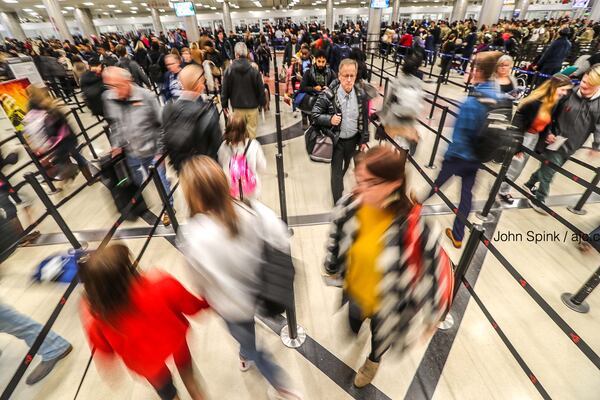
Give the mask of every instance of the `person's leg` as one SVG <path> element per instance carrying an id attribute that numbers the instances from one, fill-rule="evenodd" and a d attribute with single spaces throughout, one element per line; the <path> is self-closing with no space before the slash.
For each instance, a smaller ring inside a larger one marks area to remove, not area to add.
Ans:
<path id="1" fill-rule="evenodd" d="M 132 174 L 132 178 L 135 184 L 139 186 L 143 183 L 144 177 L 141 169 L 143 166 L 143 160 L 131 155 L 126 155 L 126 162 L 129 169 Z"/>
<path id="2" fill-rule="evenodd" d="M 170 370 L 168 369 L 166 365 L 163 365 L 157 373 L 152 376 L 146 376 L 146 378 L 156 391 L 159 396 L 160 400 L 177 400 L 179 399 L 176 388 L 175 388 Z"/>
<path id="3" fill-rule="evenodd" d="M 461 195 L 458 210 L 458 214 L 455 218 L 452 231 L 455 241 L 463 241 L 465 224 L 459 215 L 467 218 L 471 210 L 472 204 L 472 189 L 474 185 L 477 172 L 479 167 L 478 163 L 472 162 L 461 167 L 460 175 L 461 177 Z"/>
<path id="4" fill-rule="evenodd" d="M 184 343 L 178 351 L 173 354 L 174 361 L 184 384 L 192 400 L 201 400 L 203 397 L 201 389 L 195 377 L 192 360 L 187 343 Z"/>
<path id="5" fill-rule="evenodd" d="M 0 302 L 0 332 L 6 333 L 25 341 L 27 345 L 31 347 L 42 330 L 43 326 L 29 317 L 20 313 L 11 307 L 5 304 Z M 50 330 L 38 352 L 44 362 L 55 359 L 64 354 L 71 346 L 66 340 Z"/>
<path id="6" fill-rule="evenodd" d="M 520 175 L 530 156 L 526 153 L 522 152 L 521 158 L 514 157 L 512 160 L 506 175 L 506 178 L 514 182 Z M 523 147 L 524 147 L 530 150 L 534 149 L 537 143 L 539 136 L 538 134 L 525 133 L 523 140 Z M 499 192 L 501 194 L 506 194 L 510 193 L 510 185 L 506 182 L 502 182 Z"/>
<path id="7" fill-rule="evenodd" d="M 255 109 L 248 110 L 248 115 L 246 119 L 247 121 L 247 128 L 249 135 L 252 139 L 256 139 L 257 131 L 259 112 L 258 108 L 257 108 Z"/>
<path id="8" fill-rule="evenodd" d="M 353 333 L 358 334 L 362 325 L 364 321 L 364 317 L 362 316 L 362 312 L 359 306 L 350 298 L 349 299 L 348 304 L 349 308 L 348 315 L 348 319 L 349 325 Z"/>
<path id="9" fill-rule="evenodd" d="M 550 184 L 556 171 L 548 165 L 542 163 L 542 164 L 538 172 L 539 183 L 539 187 L 536 192 L 536 197 L 539 201 L 544 202 L 549 193 Z M 552 151 L 546 151 L 543 157 L 551 163 L 556 165 L 561 166 L 565 163 L 566 159 L 560 152 Z"/>
<path id="10" fill-rule="evenodd" d="M 343 176 L 347 171 L 352 161 L 357 152 L 358 142 L 359 144 L 359 138 L 357 137 L 350 140 L 344 141 L 343 154 L 343 158 L 344 162 L 343 167 Z"/>
<path id="11" fill-rule="evenodd" d="M 454 175 L 456 167 L 455 168 L 456 159 L 444 159 L 439 173 L 434 183 L 434 187 L 430 191 L 426 198 L 423 201 L 423 202 L 430 198 L 430 197 L 446 183 L 448 179 Z"/>
<path id="12" fill-rule="evenodd" d="M 337 204 L 338 201 L 342 196 L 344 186 L 343 185 L 343 179 L 344 173 L 343 169 L 344 165 L 344 149 L 343 140 L 339 139 L 334 145 L 333 148 L 331 164 L 331 174 L 330 181 L 334 204 Z"/>
<path id="13" fill-rule="evenodd" d="M 231 334 L 240 345 L 240 357 L 250 360 L 255 362 L 257 368 L 269 383 L 277 389 L 284 387 L 286 376 L 283 370 L 271 360 L 270 356 L 256 348 L 255 324 L 254 320 L 244 322 L 235 322 L 225 321 Z"/>

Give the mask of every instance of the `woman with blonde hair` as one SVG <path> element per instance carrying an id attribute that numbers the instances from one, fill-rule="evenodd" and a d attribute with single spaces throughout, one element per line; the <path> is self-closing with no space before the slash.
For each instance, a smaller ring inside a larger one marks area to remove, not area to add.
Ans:
<path id="1" fill-rule="evenodd" d="M 189 262 L 198 291 L 224 320 L 231 334 L 240 345 L 239 357 L 241 370 L 246 371 L 254 365 L 271 385 L 270 396 L 276 399 L 300 399 L 301 397 L 288 387 L 288 379 L 284 371 L 276 365 L 268 354 L 256 348 L 255 322 L 254 318 L 259 290 L 263 248 L 265 242 L 281 251 L 289 253 L 289 241 L 286 227 L 269 208 L 257 202 L 251 201 L 247 204 L 235 201 L 231 196 L 229 184 L 223 169 L 208 156 L 197 156 L 185 161 L 179 175 L 182 191 L 190 210 L 188 223 L 180 229 L 178 240 L 182 251 Z"/>
<path id="2" fill-rule="evenodd" d="M 540 140 L 545 140 L 548 134 L 554 111 L 560 99 L 567 94 L 572 87 L 572 83 L 567 76 L 560 74 L 556 74 L 537 88 L 527 97 L 521 101 L 513 120 L 513 125 L 517 127 L 518 131 L 523 133 L 522 142 L 522 146 L 533 151 Z M 506 177 L 514 182 L 520 175 L 530 155 L 523 152 L 517 152 L 511 163 L 508 171 Z M 511 204 L 515 201 L 510 192 L 510 186 L 507 182 L 503 182 L 499 191 L 499 197 L 504 203 Z"/>

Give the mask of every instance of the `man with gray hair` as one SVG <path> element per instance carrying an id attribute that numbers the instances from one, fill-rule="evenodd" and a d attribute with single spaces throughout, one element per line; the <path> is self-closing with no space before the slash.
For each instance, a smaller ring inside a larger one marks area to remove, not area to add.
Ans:
<path id="1" fill-rule="evenodd" d="M 124 151 L 128 167 L 132 172 L 134 182 L 138 185 L 142 185 L 144 178 L 144 172 L 148 173 L 148 169 L 161 155 L 159 143 L 161 137 L 162 111 L 155 94 L 151 91 L 133 84 L 131 73 L 123 68 L 115 67 L 107 67 L 103 74 L 103 80 L 108 89 L 103 94 L 104 109 L 105 117 L 110 126 L 110 139 L 113 158 Z M 167 192 L 171 192 L 164 165 L 158 167 L 159 176 Z M 163 216 L 163 222 L 167 225 L 171 222 Z"/>
<path id="2" fill-rule="evenodd" d="M 221 94 L 221 100 L 224 111 L 228 113 L 229 102 L 235 113 L 243 116 L 246 121 L 248 131 L 251 138 L 255 138 L 258 121 L 258 107 L 265 104 L 265 97 L 264 84 L 259 71 L 252 64 L 248 59 L 248 50 L 246 44 L 242 42 L 237 42 L 234 48 L 234 53 L 236 58 L 226 70 L 223 78 Z"/>

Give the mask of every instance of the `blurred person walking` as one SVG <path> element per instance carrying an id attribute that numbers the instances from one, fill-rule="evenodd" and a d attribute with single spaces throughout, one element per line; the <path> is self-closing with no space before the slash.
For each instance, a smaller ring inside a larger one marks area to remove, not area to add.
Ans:
<path id="1" fill-rule="evenodd" d="M 194 373 L 193 362 L 186 339 L 189 323 L 186 316 L 191 316 L 208 307 L 208 303 L 190 293 L 173 277 L 163 272 L 141 274 L 133 262 L 127 245 L 113 244 L 91 253 L 90 259 L 81 264 L 79 272 L 85 291 L 81 306 L 83 324 L 91 345 L 98 351 L 99 362 L 106 364 L 115 353 L 129 369 L 148 380 L 163 400 L 179 399 L 170 371 L 165 363 L 168 358 L 173 357 L 177 369 L 192 400 L 202 400 L 203 396 Z"/>
<path id="2" fill-rule="evenodd" d="M 356 61 L 349 59 L 345 59 L 340 62 L 339 73 L 339 79 L 332 83 L 318 98 L 312 110 L 311 120 L 313 125 L 324 132 L 333 139 L 334 144 L 331 162 L 331 188 L 334 204 L 342 197 L 344 188 L 343 179 L 352 159 L 356 153 L 357 149 L 364 150 L 369 140 L 368 121 L 368 99 L 360 85 L 356 83 L 358 68 Z"/>
<path id="3" fill-rule="evenodd" d="M 195 274 L 195 283 L 200 293 L 217 313 L 224 319 L 231 334 L 240 345 L 240 370 L 245 371 L 255 365 L 272 386 L 269 390 L 271 399 L 302 399 L 289 387 L 288 378 L 283 370 L 275 364 L 267 353 L 256 348 L 255 322 L 254 318 L 261 280 L 260 275 L 264 242 L 289 254 L 289 241 L 286 226 L 269 208 L 255 201 L 249 201 L 250 207 L 231 198 L 227 178 L 221 167 L 213 160 L 205 156 L 197 156 L 185 162 L 180 174 L 182 190 L 190 210 L 190 218 L 187 225 L 181 227 L 178 237 L 181 249 Z"/>
<path id="4" fill-rule="evenodd" d="M 80 86 L 86 104 L 94 116 L 104 116 L 102 95 L 106 89 L 102 77 L 103 66 L 98 57 L 92 57 L 88 63 L 88 70 L 83 73 L 80 80 Z"/>
<path id="5" fill-rule="evenodd" d="M 221 93 L 221 100 L 224 111 L 228 113 L 228 108 L 230 103 L 234 111 L 245 118 L 248 130 L 251 138 L 256 138 L 257 127 L 258 123 L 259 106 L 266 104 L 265 93 L 263 81 L 259 71 L 253 67 L 248 58 L 248 49 L 245 43 L 239 42 L 235 44 L 234 51 L 236 58 L 225 72 L 223 79 Z"/>
<path id="6" fill-rule="evenodd" d="M 521 146 L 534 151 L 539 141 L 544 142 L 548 136 L 554 112 L 561 98 L 565 96 L 572 87 L 572 83 L 568 77 L 561 74 L 557 74 L 537 88 L 528 96 L 520 102 L 512 123 L 522 135 L 522 139 Z M 518 151 L 514 156 L 506 175 L 507 178 L 514 182 L 518 179 L 530 156 L 522 151 Z M 504 203 L 513 204 L 514 199 L 510 193 L 510 186 L 507 182 L 503 182 L 500 187 L 499 193 L 499 197 Z"/>
<path id="7" fill-rule="evenodd" d="M 177 100 L 181 94 L 182 90 L 181 82 L 178 79 L 178 75 L 182 70 L 182 62 L 180 57 L 174 54 L 169 54 L 165 56 L 164 61 L 167 71 L 164 76 L 162 88 L 160 93 L 165 103 L 171 100 Z"/>
<path id="8" fill-rule="evenodd" d="M 133 80 L 138 86 L 143 87 L 152 88 L 150 81 L 142 68 L 137 62 L 131 59 L 127 52 L 126 47 L 122 45 L 118 45 L 115 50 L 119 60 L 115 66 L 129 71 L 131 75 Z"/>
<path id="9" fill-rule="evenodd" d="M 357 335 L 366 318 L 370 319 L 371 345 L 368 357 L 358 371 L 353 382 L 356 387 L 361 388 L 369 384 L 375 376 L 384 353 L 390 348 L 402 352 L 415 340 L 421 339 L 432 332 L 450 306 L 453 286 L 452 266 L 439 241 L 439 231 L 426 225 L 421 215 L 422 206 L 414 204 L 409 197 L 405 173 L 406 151 L 395 151 L 388 147 L 376 147 L 356 156 L 356 185 L 352 193 L 345 196 L 338 202 L 333 214 L 324 266 L 326 274 L 333 280 L 343 279 L 344 297 L 349 303 L 348 322 L 353 333 Z"/>

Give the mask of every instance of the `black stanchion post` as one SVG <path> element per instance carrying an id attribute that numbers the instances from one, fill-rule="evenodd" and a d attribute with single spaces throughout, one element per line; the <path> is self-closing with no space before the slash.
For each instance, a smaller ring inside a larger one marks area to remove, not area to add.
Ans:
<path id="1" fill-rule="evenodd" d="M 277 147 L 276 161 L 278 184 L 281 219 L 287 224 L 288 220 L 287 215 L 287 208 L 285 184 L 285 173 L 283 159 L 283 143 L 281 123 L 280 104 L 280 98 L 279 77 L 277 72 L 278 66 L 277 61 L 277 57 L 273 57 L 275 73 L 275 119 L 276 125 Z"/>
<path id="2" fill-rule="evenodd" d="M 432 169 L 436 168 L 434 163 L 437 152 L 441 138 L 442 138 L 444 126 L 448 111 L 448 107 L 444 107 L 442 113 L 438 127 L 435 140 L 434 139 L 434 144 L 428 165 L 424 166 L 427 168 Z"/>
<path id="3" fill-rule="evenodd" d="M 17 204 L 21 204 L 22 202 L 21 198 L 19 197 L 17 192 L 10 182 L 9 181 L 7 177 L 0 171 L 0 181 L 2 185 L 7 187 L 9 196 L 13 198 L 13 199 Z"/>
<path id="4" fill-rule="evenodd" d="M 476 213 L 477 218 L 481 220 L 486 222 L 490 222 L 494 220 L 494 216 L 488 214 L 496 201 L 496 197 L 510 166 L 514 153 L 519 143 L 516 140 L 511 143 L 511 146 L 505 152 L 501 168 L 494 182 L 490 191 L 490 194 L 486 202 L 482 211 Z"/>
<path id="5" fill-rule="evenodd" d="M 575 295 L 573 295 L 570 293 L 563 293 L 561 296 L 563 303 L 568 307 L 573 310 L 581 313 L 585 313 L 589 312 L 590 308 L 589 304 L 585 300 L 592 292 L 596 288 L 600 282 L 600 267 L 598 267 L 594 274 L 590 277 Z"/>
<path id="6" fill-rule="evenodd" d="M 472 80 L 473 76 L 473 66 L 474 62 L 472 60 L 470 63 L 470 69 L 469 74 L 465 87 L 465 92 L 468 92 L 470 84 Z"/>
<path id="7" fill-rule="evenodd" d="M 593 192 L 592 188 L 597 187 L 600 182 L 600 166 L 596 170 L 596 174 L 590 185 L 586 190 L 575 206 L 568 206 L 567 208 L 569 211 L 578 215 L 585 215 L 587 211 L 583 209 L 584 204 L 585 204 Z"/>
<path id="8" fill-rule="evenodd" d="M 430 79 L 432 76 L 432 74 L 435 62 L 437 61 L 437 51 L 434 51 L 433 54 L 433 59 L 430 66 L 429 77 Z"/>
<path id="9" fill-rule="evenodd" d="M 47 184 L 51 194 L 55 194 L 61 191 L 57 189 L 52 180 L 48 175 L 45 169 L 41 164 L 40 160 L 38 158 L 31 150 L 27 144 L 21 132 L 16 131 L 16 134 L 26 150 L 45 182 Z"/>
<path id="10" fill-rule="evenodd" d="M 379 85 L 381 86 L 383 83 L 383 78 L 385 63 L 385 59 L 382 55 L 381 57 L 381 63 L 380 80 Z"/>
<path id="11" fill-rule="evenodd" d="M 369 83 L 372 79 L 372 75 L 374 63 L 374 55 L 375 55 L 373 51 L 371 51 L 371 65 L 369 71 Z"/>
<path id="12" fill-rule="evenodd" d="M 75 120 L 90 150 L 91 155 L 94 159 L 98 159 L 98 156 L 94 148 L 86 129 L 83 123 L 82 122 L 78 112 L 76 108 L 75 107 L 72 111 Z"/>
<path id="13" fill-rule="evenodd" d="M 51 215 L 74 249 L 79 249 L 83 247 L 74 235 L 58 211 L 56 207 L 49 198 L 45 191 L 43 189 L 33 173 L 28 173 L 25 177 L 25 179 L 31 186 L 44 205 L 49 214 Z"/>
<path id="14" fill-rule="evenodd" d="M 434 95 L 433 102 L 428 119 L 432 120 L 437 101 L 442 81 L 442 75 L 440 75 L 437 82 L 436 89 Z"/>
<path id="15" fill-rule="evenodd" d="M 385 78 L 384 95 L 384 100 L 387 97 L 389 85 L 389 77 L 387 77 Z"/>
<path id="16" fill-rule="evenodd" d="M 152 165 L 149 169 L 149 173 L 152 177 L 153 181 L 155 184 L 157 191 L 169 218 L 174 231 L 174 232 L 178 232 L 179 225 L 175 215 L 175 212 L 170 202 L 169 196 L 163 184 L 158 172 L 158 165 Z"/>

